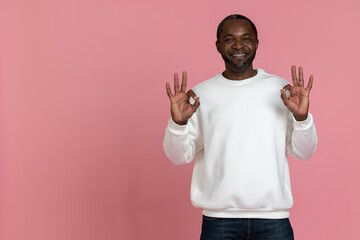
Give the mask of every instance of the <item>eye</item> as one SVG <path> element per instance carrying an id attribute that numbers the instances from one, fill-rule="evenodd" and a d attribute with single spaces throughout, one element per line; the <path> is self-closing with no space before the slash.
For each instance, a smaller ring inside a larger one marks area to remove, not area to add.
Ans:
<path id="1" fill-rule="evenodd" d="M 230 43 L 234 41 L 233 40 L 232 38 L 226 38 L 225 41 L 226 43 Z"/>
<path id="2" fill-rule="evenodd" d="M 243 41 L 250 41 L 252 39 L 249 37 L 245 37 L 244 36 Z"/>

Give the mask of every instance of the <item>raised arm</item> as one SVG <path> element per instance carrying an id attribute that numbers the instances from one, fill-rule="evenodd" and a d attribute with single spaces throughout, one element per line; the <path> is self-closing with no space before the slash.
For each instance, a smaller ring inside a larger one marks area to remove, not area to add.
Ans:
<path id="1" fill-rule="evenodd" d="M 301 160 L 308 160 L 312 156 L 316 149 L 317 145 L 317 136 L 314 122 L 312 116 L 309 112 L 309 97 L 313 82 L 314 77 L 311 74 L 306 89 L 304 85 L 303 69 L 299 67 L 299 75 L 296 74 L 296 67 L 292 66 L 291 70 L 293 85 L 286 85 L 281 91 L 281 97 L 286 107 L 289 109 L 293 116 L 289 115 L 287 139 L 287 152 L 293 156 Z M 290 92 L 290 96 L 285 95 L 287 90 Z"/>
<path id="2" fill-rule="evenodd" d="M 165 153 L 174 164 L 184 164 L 192 161 L 197 151 L 203 148 L 203 144 L 200 123 L 195 113 L 200 104 L 199 99 L 191 89 L 186 93 L 187 81 L 187 76 L 186 72 L 182 72 L 182 77 L 181 90 L 179 87 L 179 81 L 177 72 L 174 75 L 174 95 L 170 89 L 170 84 L 166 82 L 166 90 L 170 100 L 171 108 L 171 119 L 169 119 L 165 134 L 163 145 Z M 195 101 L 193 105 L 189 102 L 191 96 Z"/>

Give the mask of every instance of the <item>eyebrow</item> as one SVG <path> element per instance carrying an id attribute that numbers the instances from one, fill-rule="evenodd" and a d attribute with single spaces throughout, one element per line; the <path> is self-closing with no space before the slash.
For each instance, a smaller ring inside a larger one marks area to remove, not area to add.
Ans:
<path id="1" fill-rule="evenodd" d="M 225 38 L 228 37 L 232 37 L 235 35 L 233 34 L 227 34 L 223 37 Z M 245 33 L 240 36 L 251 36 L 251 34 L 249 33 Z"/>

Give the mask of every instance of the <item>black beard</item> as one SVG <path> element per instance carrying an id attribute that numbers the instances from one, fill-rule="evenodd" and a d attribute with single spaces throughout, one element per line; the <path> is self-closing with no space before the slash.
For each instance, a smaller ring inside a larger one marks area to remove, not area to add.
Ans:
<path id="1" fill-rule="evenodd" d="M 256 53 L 256 50 L 253 55 L 248 58 L 244 63 L 235 64 L 231 59 L 226 57 L 225 55 L 221 53 L 221 55 L 226 64 L 228 64 L 234 72 L 237 72 L 241 73 L 245 71 L 252 63 L 255 57 Z"/>

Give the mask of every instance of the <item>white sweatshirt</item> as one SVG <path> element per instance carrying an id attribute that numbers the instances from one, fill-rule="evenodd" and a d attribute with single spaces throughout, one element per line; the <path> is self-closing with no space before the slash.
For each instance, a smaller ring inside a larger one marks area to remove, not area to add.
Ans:
<path id="1" fill-rule="evenodd" d="M 293 201 L 291 190 L 287 152 L 300 160 L 308 160 L 317 148 L 317 136 L 311 113 L 305 121 L 297 122 L 283 103 L 279 92 L 288 82 L 281 78 L 267 73 L 262 69 L 257 69 L 257 75 L 248 79 L 237 81 L 227 79 L 220 73 L 214 77 L 196 86 L 193 90 L 200 99 L 200 106 L 194 114 L 188 121 L 187 125 L 178 125 L 170 119 L 165 133 L 164 144 L 165 153 L 174 164 L 182 164 L 191 162 L 196 154 L 191 185 L 191 199 L 194 206 L 203 208 L 203 214 L 212 217 L 241 218 L 285 218 L 289 217 L 288 209 L 292 207 Z"/>

